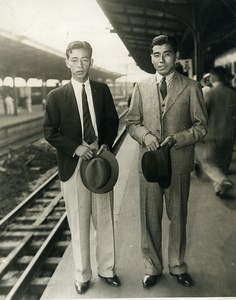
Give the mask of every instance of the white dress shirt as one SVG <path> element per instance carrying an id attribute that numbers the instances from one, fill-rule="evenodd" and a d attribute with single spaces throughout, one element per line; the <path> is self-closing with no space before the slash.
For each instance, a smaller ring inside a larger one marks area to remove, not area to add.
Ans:
<path id="1" fill-rule="evenodd" d="M 94 109 L 93 101 L 90 83 L 89 78 L 87 81 L 83 83 L 85 86 L 85 92 L 86 90 L 88 104 L 91 117 L 92 124 L 94 128 L 96 136 L 98 137 L 98 133 L 96 121 L 96 117 Z M 83 128 L 83 115 L 82 96 L 82 83 L 79 82 L 72 78 L 71 81 L 75 94 L 76 99 L 79 112 L 81 120 L 82 131 L 82 135 L 84 131 Z"/>

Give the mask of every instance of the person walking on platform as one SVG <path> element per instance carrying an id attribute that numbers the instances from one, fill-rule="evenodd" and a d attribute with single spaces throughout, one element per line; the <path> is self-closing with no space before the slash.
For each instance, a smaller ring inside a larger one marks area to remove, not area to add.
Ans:
<path id="1" fill-rule="evenodd" d="M 143 288 L 153 287 L 163 272 L 162 245 L 162 229 L 163 199 L 165 199 L 167 214 L 170 222 L 169 229 L 168 264 L 170 275 L 174 276 L 179 284 L 189 287 L 193 285 L 193 281 L 187 270 L 187 266 L 184 260 L 186 243 L 187 206 L 190 183 L 190 174 L 194 166 L 194 144 L 205 136 L 207 131 L 207 120 L 206 111 L 200 85 L 195 81 L 180 74 L 175 70 L 175 64 L 179 57 L 176 39 L 165 35 L 160 35 L 153 39 L 151 45 L 151 61 L 157 72 L 148 79 L 136 84 L 132 97 L 130 108 L 126 118 L 128 131 L 132 138 L 138 142 L 140 147 L 139 178 L 140 190 L 141 234 L 141 247 L 145 268 L 145 275 L 142 280 Z"/>
<path id="2" fill-rule="evenodd" d="M 200 175 L 202 171 L 211 179 L 214 189 L 216 195 L 220 197 L 225 197 L 229 189 L 233 187 L 233 183 L 227 176 L 232 158 L 234 144 L 235 126 L 234 122 L 236 115 L 236 95 L 235 91 L 223 83 L 226 76 L 226 70 L 222 67 L 215 67 L 210 70 L 210 74 L 213 85 L 205 94 L 204 98 L 207 106 L 209 123 L 208 132 L 206 136 L 202 142 L 197 143 L 195 150 L 196 154 L 196 162 L 195 169 L 196 175 Z"/>
<path id="3" fill-rule="evenodd" d="M 6 110 L 6 115 L 14 115 L 14 100 L 12 96 L 11 97 L 10 93 L 7 93 L 5 98 Z"/>
<path id="4" fill-rule="evenodd" d="M 207 74 L 204 74 L 200 82 L 202 86 L 203 97 L 205 98 L 205 96 L 208 92 L 209 90 L 212 86 L 211 78 L 210 77 L 210 73 L 205 73 Z"/>
<path id="5" fill-rule="evenodd" d="M 32 113 L 32 100 L 31 95 L 28 95 L 25 101 L 26 108 L 29 113 Z"/>
<path id="6" fill-rule="evenodd" d="M 72 77 L 69 83 L 50 92 L 47 97 L 44 121 L 44 135 L 47 141 L 57 149 L 59 175 L 62 191 L 66 206 L 67 215 L 72 237 L 72 244 L 75 267 L 75 285 L 77 293 L 81 294 L 87 291 L 92 275 L 90 259 L 90 220 L 91 216 L 96 231 L 97 247 L 96 254 L 98 266 L 98 275 L 109 285 L 116 287 L 120 286 L 120 281 L 115 272 L 115 248 L 113 214 L 113 191 L 109 181 L 110 188 L 108 193 L 103 189 L 89 189 L 82 176 L 82 167 L 87 162 L 92 162 L 95 157 L 105 156 L 110 157 L 114 156 L 110 151 L 117 134 L 119 120 L 111 93 L 107 85 L 89 79 L 89 71 L 93 62 L 91 45 L 84 41 L 74 41 L 69 44 L 66 51 L 66 65 L 70 69 Z M 84 171 L 94 182 L 93 187 L 106 185 L 106 181 L 99 183 L 100 177 L 96 170 L 100 163 L 98 159 Z"/>

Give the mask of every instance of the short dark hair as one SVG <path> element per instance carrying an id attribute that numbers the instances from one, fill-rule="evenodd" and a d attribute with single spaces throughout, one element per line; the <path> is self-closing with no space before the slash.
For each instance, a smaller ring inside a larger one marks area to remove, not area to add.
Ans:
<path id="1" fill-rule="evenodd" d="M 89 51 L 89 54 L 91 58 L 92 56 L 92 48 L 90 44 L 88 42 L 84 41 L 74 41 L 70 43 L 69 43 L 66 49 L 66 55 L 68 59 L 69 57 L 69 56 L 72 52 L 73 49 L 78 49 L 83 48 Z"/>
<path id="2" fill-rule="evenodd" d="M 234 77 L 230 70 L 222 66 L 216 66 L 218 67 L 214 67 L 210 69 L 210 74 L 211 74 L 217 77 L 219 80 L 220 81 L 224 83 L 227 83 L 233 79 Z"/>
<path id="3" fill-rule="evenodd" d="M 172 48 L 175 54 L 178 50 L 178 45 L 176 39 L 170 36 L 164 35 L 160 35 L 155 37 L 154 37 L 151 43 L 150 48 L 150 52 L 153 53 L 153 48 L 156 44 L 157 45 L 169 44 Z"/>

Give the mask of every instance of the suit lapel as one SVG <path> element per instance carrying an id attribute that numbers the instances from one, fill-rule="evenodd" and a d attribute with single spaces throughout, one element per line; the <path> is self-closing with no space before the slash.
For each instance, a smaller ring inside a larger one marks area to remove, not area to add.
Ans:
<path id="1" fill-rule="evenodd" d="M 170 85 L 166 99 L 166 108 L 164 114 L 165 115 L 166 113 L 179 97 L 183 91 L 186 87 L 187 86 L 187 82 L 182 80 L 181 76 L 176 71 L 170 84 Z"/>
<path id="2" fill-rule="evenodd" d="M 103 98 L 102 96 L 99 96 L 100 94 L 99 88 L 94 81 L 90 80 L 91 91 L 92 93 L 92 97 L 94 108 L 95 113 L 96 117 L 97 128 L 99 128 L 100 121 L 101 119 L 102 107 L 101 102 Z"/>
<path id="3" fill-rule="evenodd" d="M 147 91 L 148 97 L 148 101 L 150 104 L 150 106 L 149 107 L 154 109 L 155 114 L 159 119 L 160 117 L 160 108 L 158 92 L 157 84 L 155 74 L 148 82 Z"/>
<path id="4" fill-rule="evenodd" d="M 72 119 L 73 119 L 77 122 L 78 121 L 80 129 L 81 127 L 82 129 L 81 125 L 81 121 L 78 107 L 74 91 L 73 87 L 71 82 L 70 82 L 66 85 L 65 92 L 65 101 L 66 109 L 70 111 L 70 115 Z"/>

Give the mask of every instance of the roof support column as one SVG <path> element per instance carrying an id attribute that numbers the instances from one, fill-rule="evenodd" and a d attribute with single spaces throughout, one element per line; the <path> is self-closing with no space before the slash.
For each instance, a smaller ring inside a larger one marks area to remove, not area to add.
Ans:
<path id="1" fill-rule="evenodd" d="M 197 30 L 196 29 L 193 36 L 194 38 L 194 72 L 198 81 L 201 79 L 203 72 L 203 60 L 202 56 L 203 56 L 201 45 L 201 35 L 199 31 Z"/>
<path id="2" fill-rule="evenodd" d="M 14 115 L 18 115 L 18 103 L 19 101 L 18 94 L 16 86 L 16 82 L 15 81 L 16 77 L 14 75 L 13 78 L 13 83 L 14 99 Z"/>

